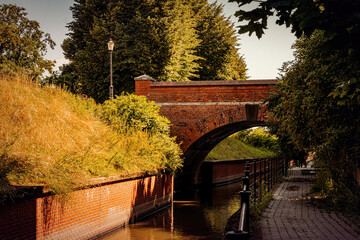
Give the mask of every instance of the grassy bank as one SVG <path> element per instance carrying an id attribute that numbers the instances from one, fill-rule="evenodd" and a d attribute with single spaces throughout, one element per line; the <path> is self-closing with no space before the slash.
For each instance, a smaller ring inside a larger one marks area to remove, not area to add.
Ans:
<path id="1" fill-rule="evenodd" d="M 244 140 L 243 134 L 234 134 L 225 139 L 221 142 L 210 152 L 206 158 L 206 160 L 212 160 L 235 159 L 239 159 L 258 158 L 276 156 L 276 151 L 268 149 L 264 147 L 256 147 L 249 143 Z"/>
<path id="2" fill-rule="evenodd" d="M 0 75 L 0 193 L 6 193 L 11 185 L 44 185 L 50 191 L 57 193 L 65 193 L 79 186 L 90 184 L 94 178 L 108 177 L 121 178 L 137 173 L 152 172 L 157 172 L 165 170 L 173 171 L 181 166 L 180 150 L 177 144 L 165 133 L 153 132 L 131 125 L 122 125 L 120 131 L 110 123 L 101 119 L 102 107 L 90 99 L 83 99 L 58 88 L 40 87 L 25 78 L 11 77 Z"/>

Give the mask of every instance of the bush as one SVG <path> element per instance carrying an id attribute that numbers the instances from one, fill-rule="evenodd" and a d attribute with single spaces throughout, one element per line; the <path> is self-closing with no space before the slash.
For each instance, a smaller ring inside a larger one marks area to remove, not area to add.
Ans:
<path id="1" fill-rule="evenodd" d="M 141 130 L 146 130 L 152 132 L 169 133 L 170 125 L 170 121 L 166 118 L 159 115 L 160 106 L 156 105 L 155 106 L 155 102 L 147 101 L 145 96 L 137 96 L 133 94 L 129 94 L 125 95 L 122 95 L 104 102 L 102 107 L 101 114 L 101 118 L 111 125 L 118 131 L 123 131 L 126 127 L 135 128 Z"/>
<path id="2" fill-rule="evenodd" d="M 119 133 L 125 133 L 129 134 L 140 131 L 148 133 L 148 142 L 149 146 L 140 148 L 140 155 L 149 163 L 153 162 L 154 169 L 166 169 L 172 172 L 181 167 L 182 166 L 181 151 L 180 147 L 175 141 L 175 137 L 169 137 L 170 127 L 170 121 L 166 118 L 159 115 L 160 106 L 156 105 L 154 101 L 147 101 L 145 96 L 139 96 L 132 94 L 127 94 L 105 101 L 99 111 L 101 118 L 111 126 Z"/>
<path id="3" fill-rule="evenodd" d="M 244 130 L 239 132 L 237 136 L 238 138 L 239 139 L 254 146 L 254 147 L 265 148 L 272 151 L 278 151 L 279 147 L 276 135 L 272 135 L 267 131 L 263 128 L 257 128 L 253 130 Z"/>

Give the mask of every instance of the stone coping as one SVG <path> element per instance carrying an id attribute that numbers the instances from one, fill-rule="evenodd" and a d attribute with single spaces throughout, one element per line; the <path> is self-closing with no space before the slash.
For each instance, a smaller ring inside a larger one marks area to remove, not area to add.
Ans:
<path id="1" fill-rule="evenodd" d="M 220 164 L 222 163 L 235 162 L 239 161 L 237 162 L 244 162 L 249 161 L 251 163 L 256 160 L 267 160 L 279 158 L 280 157 L 274 156 L 272 157 L 255 158 L 247 159 L 234 159 L 218 160 L 204 160 L 203 163 L 216 163 L 214 164 L 218 163 Z"/>
<path id="2" fill-rule="evenodd" d="M 74 191 L 91 188 L 122 182 L 143 178 L 167 174 L 171 174 L 172 173 L 167 173 L 163 171 L 153 171 L 151 172 L 142 172 L 126 175 L 116 176 L 104 177 L 94 178 L 90 179 L 88 183 L 78 187 L 74 189 Z M 43 184 L 33 185 L 25 185 L 13 184 L 9 183 L 7 187 L 13 192 L 18 193 L 19 197 L 16 197 L 12 200 L 20 200 L 30 199 L 36 197 L 47 196 L 52 194 L 47 186 Z"/>
<path id="3" fill-rule="evenodd" d="M 279 81 L 275 79 L 268 79 L 266 80 L 248 80 L 242 81 L 238 80 L 228 81 L 223 81 L 219 80 L 213 81 L 196 81 L 176 82 L 151 82 L 151 87 L 185 87 L 202 86 L 206 85 L 207 86 L 236 86 L 257 85 L 274 85 Z"/>

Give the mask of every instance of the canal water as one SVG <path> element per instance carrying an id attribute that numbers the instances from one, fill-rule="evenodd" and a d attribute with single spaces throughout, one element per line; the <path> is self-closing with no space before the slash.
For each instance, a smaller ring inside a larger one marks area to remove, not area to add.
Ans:
<path id="1" fill-rule="evenodd" d="M 156 240 L 166 240 L 170 239 L 193 240 L 201 239 L 212 240 L 218 240 L 222 238 L 228 218 L 232 215 L 239 209 L 240 201 L 239 191 L 241 190 L 240 182 L 231 184 L 197 191 L 190 197 L 175 197 L 174 203 L 169 207 L 137 223 L 129 225 L 101 238 L 103 240 Z"/>

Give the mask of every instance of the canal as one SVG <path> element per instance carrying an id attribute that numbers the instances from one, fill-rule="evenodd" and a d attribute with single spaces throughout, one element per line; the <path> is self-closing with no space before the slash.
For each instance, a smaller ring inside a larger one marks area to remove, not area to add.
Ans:
<path id="1" fill-rule="evenodd" d="M 222 238 L 228 218 L 239 209 L 239 192 L 241 189 L 240 182 L 230 184 L 196 191 L 191 197 L 180 197 L 175 195 L 175 201 L 171 206 L 137 223 L 129 225 L 101 238 L 103 240 L 113 240 L 117 239 L 132 240 L 165 240 L 170 239 L 193 240 L 197 239 L 218 240 Z"/>

